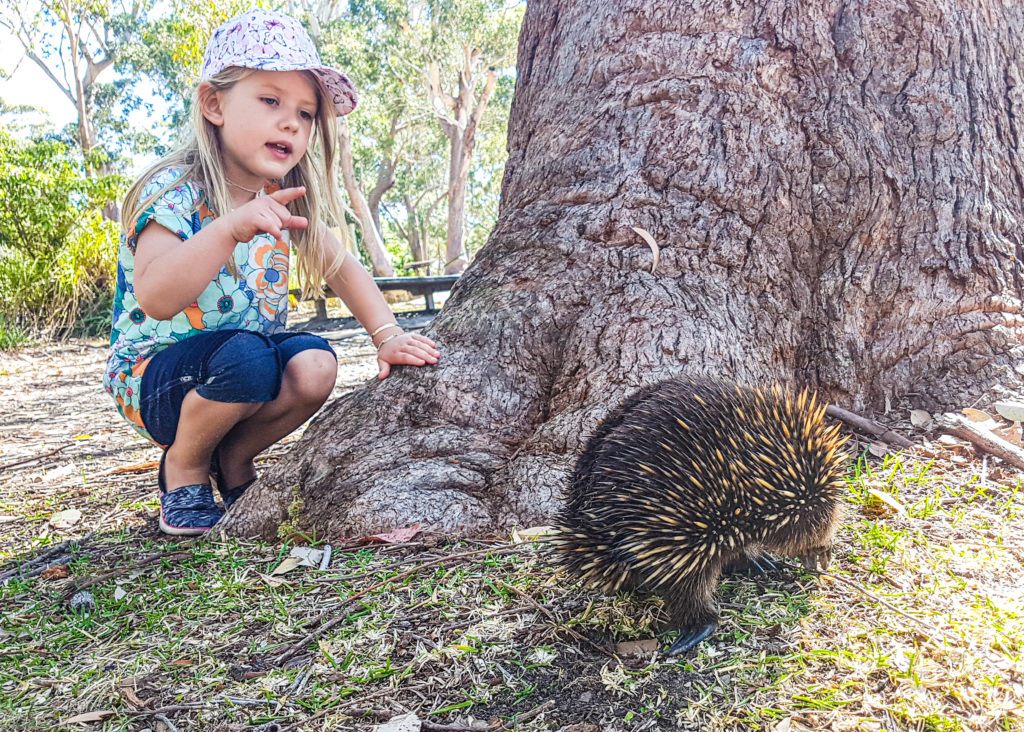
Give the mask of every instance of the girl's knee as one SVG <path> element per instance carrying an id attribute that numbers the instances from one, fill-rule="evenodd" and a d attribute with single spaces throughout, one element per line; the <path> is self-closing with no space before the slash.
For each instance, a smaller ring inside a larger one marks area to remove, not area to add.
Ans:
<path id="1" fill-rule="evenodd" d="M 285 372 L 291 389 L 296 398 L 303 403 L 321 405 L 333 391 L 337 376 L 337 362 L 333 352 L 317 349 L 311 349 L 295 355 L 288 361 Z"/>
<path id="2" fill-rule="evenodd" d="M 207 372 L 199 389 L 203 397 L 226 402 L 267 402 L 276 398 L 281 386 L 281 370 L 280 359 L 274 347 L 264 335 L 253 332 L 241 331 L 226 340 L 209 359 Z"/>

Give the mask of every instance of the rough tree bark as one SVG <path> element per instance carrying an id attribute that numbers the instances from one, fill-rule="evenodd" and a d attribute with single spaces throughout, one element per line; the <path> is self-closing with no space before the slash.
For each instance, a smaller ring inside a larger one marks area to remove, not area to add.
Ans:
<path id="1" fill-rule="evenodd" d="M 518 84 L 510 122 L 509 154 L 497 227 L 429 331 L 445 353 L 437 368 L 409 369 L 343 397 L 323 410 L 287 459 L 273 469 L 224 521 L 230 533 L 271 535 L 300 496 L 299 525 L 322 536 L 357 535 L 416 520 L 440 530 L 475 533 L 548 521 L 575 455 L 601 416 L 626 393 L 654 380 L 680 373 L 719 375 L 750 383 L 777 381 L 818 386 L 833 403 L 856 410 L 878 409 L 889 396 L 921 407 L 953 407 L 1020 390 L 1022 381 L 1021 250 L 1022 211 L 1020 47 L 1024 28 L 1024 6 L 1012 0 L 747 0 L 723 4 L 709 0 L 613 0 L 597 4 L 550 0 L 529 4 L 520 41 Z M 648 229 L 661 245 L 660 266 L 651 273 L 652 252 L 629 227 Z"/>

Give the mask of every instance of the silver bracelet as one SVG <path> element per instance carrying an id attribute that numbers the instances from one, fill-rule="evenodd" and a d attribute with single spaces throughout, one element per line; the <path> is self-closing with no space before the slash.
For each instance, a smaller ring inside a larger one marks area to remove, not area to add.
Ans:
<path id="1" fill-rule="evenodd" d="M 376 350 L 379 352 L 380 348 L 386 343 L 391 340 L 398 337 L 405 333 L 403 332 L 390 335 L 384 339 L 376 346 Z"/>
<path id="2" fill-rule="evenodd" d="M 396 323 L 387 323 L 380 326 L 368 334 L 372 338 L 382 331 L 388 328 L 395 327 L 401 327 Z"/>

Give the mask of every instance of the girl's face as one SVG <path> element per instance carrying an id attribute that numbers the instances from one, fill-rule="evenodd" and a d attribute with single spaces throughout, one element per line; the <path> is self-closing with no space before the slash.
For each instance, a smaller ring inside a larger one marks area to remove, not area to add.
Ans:
<path id="1" fill-rule="evenodd" d="M 202 104 L 203 115 L 212 124 L 220 128 L 219 133 L 225 173 L 232 183 L 257 190 L 267 181 L 283 178 L 301 159 L 307 150 L 318 108 L 318 94 L 316 85 L 305 73 L 298 71 L 255 71 L 224 91 L 217 91 L 204 97 Z"/>

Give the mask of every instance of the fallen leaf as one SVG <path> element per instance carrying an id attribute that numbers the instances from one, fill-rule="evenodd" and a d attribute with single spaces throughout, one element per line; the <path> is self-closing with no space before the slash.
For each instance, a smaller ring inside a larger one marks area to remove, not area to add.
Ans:
<path id="1" fill-rule="evenodd" d="M 92 435 L 88 434 L 81 434 L 73 437 L 72 439 L 77 440 L 87 440 L 92 439 Z"/>
<path id="2" fill-rule="evenodd" d="M 145 706 L 145 702 L 138 697 L 135 689 L 136 683 L 134 677 L 124 680 L 119 684 L 118 689 L 129 705 L 139 710 Z"/>
<path id="3" fill-rule="evenodd" d="M 82 518 L 82 513 L 77 509 L 70 509 L 58 512 L 52 515 L 49 521 L 49 525 L 56 529 L 66 529 L 71 527 L 78 523 Z"/>
<path id="4" fill-rule="evenodd" d="M 888 451 L 888 446 L 884 443 L 878 442 L 874 442 L 869 445 L 869 451 L 871 455 L 880 458 L 884 457 Z"/>
<path id="5" fill-rule="evenodd" d="M 283 585 L 288 584 L 288 581 L 284 579 L 261 573 L 258 573 L 261 579 L 263 579 L 266 584 L 274 588 L 279 587 Z"/>
<path id="6" fill-rule="evenodd" d="M 129 595 L 119 584 L 115 589 L 113 595 L 114 601 L 119 601 L 123 599 Z"/>
<path id="7" fill-rule="evenodd" d="M 148 471 L 158 469 L 159 465 L 159 461 L 147 461 L 125 466 L 120 466 L 112 469 L 106 474 L 122 474 L 148 472 Z"/>
<path id="8" fill-rule="evenodd" d="M 533 541 L 538 539 L 557 534 L 557 529 L 553 526 L 536 526 L 528 528 L 512 530 L 511 540 L 514 544 L 518 544 L 529 541 Z"/>
<path id="9" fill-rule="evenodd" d="M 991 420 L 992 418 L 989 414 L 981 410 L 969 407 L 962 409 L 962 413 L 972 422 L 985 422 Z"/>
<path id="10" fill-rule="evenodd" d="M 660 647 L 657 639 L 647 639 L 636 641 L 626 641 L 616 644 L 615 649 L 615 653 L 622 656 L 646 656 L 658 651 Z"/>
<path id="11" fill-rule="evenodd" d="M 13 523 L 23 519 L 19 516 L 7 515 L 0 515 L 0 524 L 4 524 Z"/>
<path id="12" fill-rule="evenodd" d="M 103 721 L 107 718 L 113 716 L 116 712 L 109 710 L 103 710 L 101 711 L 96 711 L 80 714 L 63 721 L 66 724 L 83 724 Z"/>
<path id="13" fill-rule="evenodd" d="M 374 726 L 374 732 L 420 732 L 422 725 L 422 721 L 414 714 L 410 713 L 393 717 L 385 724 Z"/>
<path id="14" fill-rule="evenodd" d="M 323 557 L 324 551 L 316 548 L 301 546 L 296 546 L 291 549 L 289 557 L 294 557 L 300 560 L 300 566 L 318 567 Z"/>
<path id="15" fill-rule="evenodd" d="M 184 667 L 190 667 L 193 665 L 193 661 L 189 659 L 177 659 L 168 663 L 169 666 Z"/>
<path id="16" fill-rule="evenodd" d="M 871 496 L 878 502 L 887 506 L 897 513 L 902 516 L 907 516 L 907 512 L 903 504 L 890 494 L 870 487 L 867 492 Z M 880 508 L 877 504 L 873 505 L 875 509 Z"/>
<path id="17" fill-rule="evenodd" d="M 69 576 L 69 571 L 67 565 L 54 565 L 44 570 L 40 575 L 43 580 L 54 580 L 66 578 Z"/>
<path id="18" fill-rule="evenodd" d="M 652 275 L 656 270 L 660 260 L 660 248 L 653 236 L 645 229 L 633 226 L 631 228 L 646 242 L 652 251 L 653 257 L 651 271 Z"/>
<path id="19" fill-rule="evenodd" d="M 1024 422 L 1024 402 L 1008 401 L 1001 401 L 994 404 L 995 409 L 1000 416 L 1012 422 Z"/>
<path id="20" fill-rule="evenodd" d="M 923 428 L 928 426 L 933 420 L 931 414 L 925 410 L 916 409 L 911 411 L 910 418 L 911 423 L 914 427 Z"/>
<path id="21" fill-rule="evenodd" d="M 303 560 L 298 557 L 292 556 L 288 556 L 275 568 L 271 571 L 270 575 L 273 576 L 282 575 L 293 570 L 302 565 Z"/>
<path id="22" fill-rule="evenodd" d="M 421 524 L 415 523 L 405 528 L 397 529 L 384 533 L 367 536 L 362 539 L 362 541 L 372 543 L 397 544 L 409 541 L 421 532 Z"/>
<path id="23" fill-rule="evenodd" d="M 1015 424 L 1007 427 L 995 429 L 993 431 L 994 433 L 1003 439 L 1019 447 L 1024 447 L 1024 438 L 1022 438 L 1021 428 Z"/>

